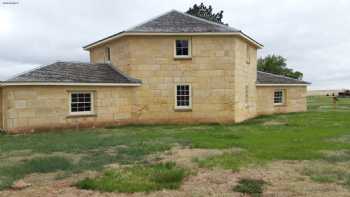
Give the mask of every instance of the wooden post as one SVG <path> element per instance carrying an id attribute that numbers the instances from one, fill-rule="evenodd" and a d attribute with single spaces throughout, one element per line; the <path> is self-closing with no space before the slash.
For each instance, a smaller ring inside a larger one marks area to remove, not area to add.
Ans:
<path id="1" fill-rule="evenodd" d="M 338 100 L 336 96 L 331 97 L 333 98 L 333 109 L 336 109 L 336 104 L 337 100 Z"/>

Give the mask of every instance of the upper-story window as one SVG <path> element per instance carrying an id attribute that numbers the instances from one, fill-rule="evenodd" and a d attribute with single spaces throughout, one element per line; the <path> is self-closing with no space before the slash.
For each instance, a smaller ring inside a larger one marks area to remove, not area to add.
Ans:
<path id="1" fill-rule="evenodd" d="M 111 58 L 110 49 L 111 48 L 107 47 L 105 49 L 105 58 L 107 62 L 110 62 Z"/>
<path id="2" fill-rule="evenodd" d="M 176 40 L 175 41 L 175 58 L 187 58 L 191 57 L 191 40 L 189 39 L 178 39 Z"/>

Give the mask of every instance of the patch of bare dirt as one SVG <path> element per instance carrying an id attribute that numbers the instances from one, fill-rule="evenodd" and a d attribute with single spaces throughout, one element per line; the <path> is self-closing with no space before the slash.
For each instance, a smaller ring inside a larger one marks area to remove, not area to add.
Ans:
<path id="1" fill-rule="evenodd" d="M 88 177 L 92 178 L 97 176 L 101 173 L 92 171 L 88 171 L 83 173 L 70 175 L 68 178 L 58 179 L 61 172 L 53 173 L 44 173 L 46 174 L 35 173 L 28 176 L 21 180 L 20 181 L 30 185 L 30 186 L 24 189 L 19 190 L 15 190 L 9 189 L 11 190 L 0 191 L 0 196 L 3 197 L 47 197 L 70 196 L 91 196 L 89 193 L 96 193 L 92 196 L 96 196 L 97 192 L 91 192 L 77 189 L 71 185 L 75 184 L 78 181 Z"/>
<path id="2" fill-rule="evenodd" d="M 97 176 L 101 173 L 93 171 L 92 171 L 87 171 L 82 173 L 76 174 L 70 174 L 66 176 L 65 176 L 64 172 L 44 173 L 46 174 L 38 173 L 34 173 L 25 177 L 23 181 L 32 185 L 39 186 L 48 186 L 52 184 L 58 183 L 63 184 L 61 183 L 65 183 L 65 185 L 69 185 L 73 184 L 79 180 L 81 180 L 88 177 L 92 178 Z"/>
<path id="3" fill-rule="evenodd" d="M 185 148 L 175 147 L 170 150 L 165 152 L 166 153 L 151 155 L 149 158 L 150 161 L 167 162 L 171 161 L 175 162 L 179 165 L 185 167 L 192 168 L 196 167 L 196 164 L 192 161 L 196 158 L 202 159 L 207 158 L 209 157 L 223 154 L 224 150 L 212 149 L 195 149 Z"/>
<path id="4" fill-rule="evenodd" d="M 207 126 L 203 126 L 197 125 L 199 126 L 184 127 L 179 129 L 181 130 L 185 130 L 198 131 L 207 131 L 208 129 L 208 127 Z"/>
<path id="5" fill-rule="evenodd" d="M 273 126 L 286 125 L 289 123 L 285 121 L 281 121 L 271 120 L 272 121 L 268 121 L 261 123 L 265 126 Z"/>
<path id="6" fill-rule="evenodd" d="M 9 197 L 20 197 L 24 196 L 29 197 L 36 197 L 40 196 L 51 197 L 65 196 L 96 197 L 110 197 L 114 196 L 127 197 L 140 197 L 144 196 L 153 197 L 162 197 L 166 196 L 172 197 L 195 196 L 219 196 L 223 197 L 242 196 L 238 193 L 234 193 L 231 186 L 235 185 L 238 180 L 238 174 L 225 170 L 218 170 L 212 171 L 204 169 L 201 169 L 194 175 L 187 178 L 179 190 L 165 190 L 149 193 L 135 193 L 131 194 L 119 193 L 106 193 L 95 191 L 80 190 L 71 186 L 72 182 L 68 180 L 59 180 L 61 181 L 54 180 L 48 181 L 54 177 L 50 174 L 48 179 L 43 178 L 43 183 L 38 184 L 39 179 L 34 178 L 34 182 L 32 177 L 24 179 L 26 182 L 36 183 L 31 187 L 19 191 L 10 190 L 0 192 L 0 196 Z M 71 180 L 75 178 L 70 178 Z"/>
<path id="7" fill-rule="evenodd" d="M 10 187 L 15 190 L 20 190 L 31 186 L 31 184 L 27 183 L 22 180 L 18 180 L 20 181 L 17 181 Z"/>
<path id="8" fill-rule="evenodd" d="M 349 197 L 350 195 L 349 190 L 348 190 L 341 186 L 333 183 L 317 183 L 311 180 L 309 176 L 304 175 L 305 166 L 316 165 L 319 161 L 280 161 L 271 163 L 267 166 L 262 168 L 250 169 L 246 169 L 240 172 L 240 176 L 252 178 L 265 180 L 268 184 L 265 188 L 264 192 L 264 196 L 270 197 L 280 196 L 285 197 L 294 196 L 317 197 L 327 197 L 331 196 L 342 197 Z"/>
<path id="9" fill-rule="evenodd" d="M 60 180 L 57 180 L 57 174 L 35 174 L 25 178 L 24 182 L 31 184 L 32 186 L 19 191 L 9 190 L 0 192 L 0 196 L 11 197 L 18 197 L 22 196 L 31 197 L 43 196 L 48 197 L 64 196 L 97 197 L 110 197 L 114 196 L 129 197 L 139 197 L 143 196 L 154 197 L 161 197 L 165 196 L 170 197 L 195 196 L 218 196 L 223 197 L 228 196 L 233 197 L 245 196 L 241 194 L 233 192 L 232 188 L 236 185 L 241 178 L 261 179 L 267 182 L 264 188 L 264 192 L 263 196 L 268 197 L 334 197 L 350 197 L 350 191 L 338 184 L 332 183 L 318 183 L 311 180 L 309 176 L 305 175 L 304 171 L 306 167 L 329 165 L 336 165 L 341 169 L 347 166 L 343 163 L 335 163 L 331 164 L 323 161 L 280 161 L 272 162 L 262 167 L 245 168 L 238 172 L 234 172 L 227 170 L 217 169 L 213 170 L 197 168 L 193 162 L 193 158 L 206 157 L 221 154 L 227 150 L 185 149 L 176 148 L 171 150 L 165 154 L 156 156 L 161 158 L 157 161 L 174 161 L 181 165 L 190 167 L 194 173 L 189 176 L 178 190 L 166 190 L 148 193 L 135 193 L 131 194 L 119 193 L 104 193 L 96 191 L 79 190 L 71 185 L 86 177 L 93 177 L 99 174 L 95 172 L 85 173 Z"/>

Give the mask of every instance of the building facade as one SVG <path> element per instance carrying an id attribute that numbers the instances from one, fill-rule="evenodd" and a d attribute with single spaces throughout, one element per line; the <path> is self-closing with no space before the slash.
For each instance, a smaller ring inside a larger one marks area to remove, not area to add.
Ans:
<path id="1" fill-rule="evenodd" d="M 140 124 L 175 123 L 218 123 L 240 122 L 264 114 L 296 112 L 306 110 L 306 91 L 308 83 L 285 77 L 257 71 L 257 50 L 263 46 L 240 31 L 231 27 L 214 23 L 176 11 L 170 11 L 162 16 L 130 29 L 93 43 L 84 47 L 90 54 L 90 63 L 58 62 L 15 77 L 2 83 L 0 94 L 1 107 L 0 126 L 5 130 L 11 132 L 20 132 L 66 128 L 95 127 L 112 124 Z"/>

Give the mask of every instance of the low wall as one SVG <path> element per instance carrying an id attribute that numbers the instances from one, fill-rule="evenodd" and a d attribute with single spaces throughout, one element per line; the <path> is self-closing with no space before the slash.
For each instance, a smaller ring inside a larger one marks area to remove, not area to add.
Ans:
<path id="1" fill-rule="evenodd" d="M 307 111 L 307 104 L 306 100 L 307 94 L 307 86 L 282 86 L 278 87 L 262 86 L 257 86 L 257 115 L 264 115 L 278 113 L 300 112 Z M 285 103 L 282 105 L 274 105 L 274 93 L 275 89 L 285 89 Z"/>
<path id="2" fill-rule="evenodd" d="M 41 86 L 21 86 L 15 87 L 3 87 L 4 110 L 5 108 L 4 118 L 4 128 L 9 132 L 17 132 L 30 131 L 47 130 L 61 128 L 84 127 L 93 127 L 112 122 L 129 120 L 131 118 L 132 108 L 131 100 L 134 88 L 126 87 L 95 87 Z M 89 116 L 71 116 L 69 113 L 70 109 L 70 98 L 69 93 L 72 91 L 91 91 L 94 95 L 94 109 L 95 115 Z"/>

